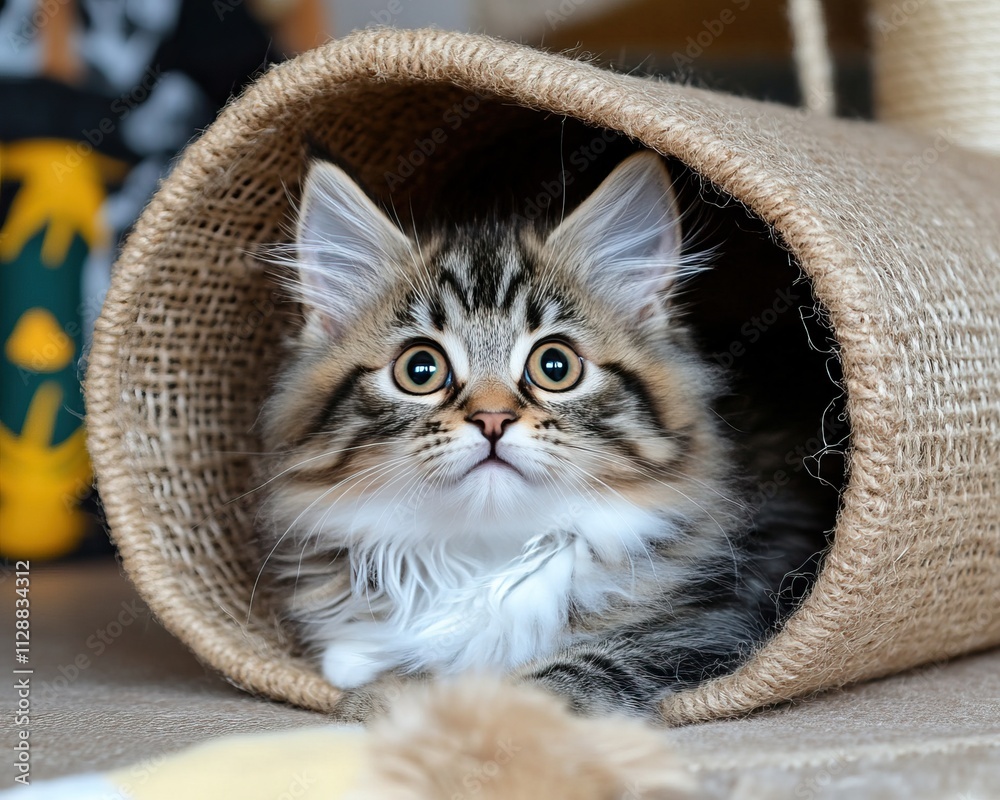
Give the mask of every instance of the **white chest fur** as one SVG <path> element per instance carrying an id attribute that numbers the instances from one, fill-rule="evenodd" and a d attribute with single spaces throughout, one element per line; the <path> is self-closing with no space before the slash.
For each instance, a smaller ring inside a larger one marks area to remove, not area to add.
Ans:
<path id="1" fill-rule="evenodd" d="M 597 612 L 613 594 L 630 596 L 638 572 L 649 573 L 646 542 L 669 534 L 672 526 L 633 505 L 574 505 L 572 529 L 539 534 L 518 548 L 512 539 L 489 529 L 459 545 L 454 538 L 444 538 L 449 546 L 425 544 L 431 540 L 416 536 L 409 541 L 426 543 L 404 547 L 399 539 L 354 552 L 355 582 L 351 597 L 314 629 L 315 639 L 324 644 L 323 671 L 328 680 L 342 688 L 355 688 L 392 669 L 450 674 L 469 669 L 505 670 L 556 651 L 573 641 L 568 625 L 570 606 Z"/>

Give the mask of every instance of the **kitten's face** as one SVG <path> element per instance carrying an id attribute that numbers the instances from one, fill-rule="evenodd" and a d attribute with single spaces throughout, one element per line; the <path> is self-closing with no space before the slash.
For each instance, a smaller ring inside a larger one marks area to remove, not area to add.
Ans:
<path id="1" fill-rule="evenodd" d="M 547 237 L 500 224 L 411 243 L 334 166 L 309 179 L 299 229 L 299 259 L 315 263 L 301 268 L 307 325 L 298 345 L 299 357 L 264 416 L 270 446 L 287 451 L 276 468 L 278 490 L 271 495 L 277 517 L 300 533 L 325 535 L 343 545 L 358 537 L 414 535 L 535 535 L 547 528 L 571 529 L 602 512 L 621 519 L 624 506 L 656 514 L 673 508 L 681 517 L 715 467 L 714 441 L 704 407 L 710 386 L 661 297 L 679 270 L 677 220 L 665 173 L 657 157 L 645 153 L 627 160 L 573 215 Z M 345 226 L 341 219 L 350 208 L 363 210 L 364 225 Z M 337 260 L 349 267 L 330 270 Z"/>

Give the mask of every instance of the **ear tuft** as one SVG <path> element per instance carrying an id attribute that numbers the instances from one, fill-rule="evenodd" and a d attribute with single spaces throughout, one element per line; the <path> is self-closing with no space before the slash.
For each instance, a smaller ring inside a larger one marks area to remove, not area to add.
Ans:
<path id="1" fill-rule="evenodd" d="M 304 183 L 296 227 L 295 253 L 298 272 L 297 290 L 306 310 L 307 321 L 320 323 L 328 334 L 339 338 L 363 302 L 370 302 L 373 294 L 387 287 L 411 252 L 410 240 L 342 169 L 326 161 L 314 161 Z"/>
<path id="2" fill-rule="evenodd" d="M 548 247 L 579 270 L 590 288 L 632 318 L 641 319 L 645 317 L 663 292 L 682 276 L 680 219 L 670 177 L 660 157 L 651 151 L 644 151 L 630 156 L 617 166 L 601 184 L 547 239 Z"/>

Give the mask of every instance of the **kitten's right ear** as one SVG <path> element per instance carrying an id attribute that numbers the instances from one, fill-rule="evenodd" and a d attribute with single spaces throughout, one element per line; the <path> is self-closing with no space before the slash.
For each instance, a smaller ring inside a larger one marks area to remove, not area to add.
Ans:
<path id="1" fill-rule="evenodd" d="M 309 322 L 318 322 L 327 333 L 337 339 L 342 335 L 362 304 L 387 287 L 399 273 L 400 263 L 408 259 L 412 253 L 410 240 L 342 169 L 329 162 L 313 161 L 304 184 L 296 228 L 296 260 L 299 273 L 297 287 Z"/>

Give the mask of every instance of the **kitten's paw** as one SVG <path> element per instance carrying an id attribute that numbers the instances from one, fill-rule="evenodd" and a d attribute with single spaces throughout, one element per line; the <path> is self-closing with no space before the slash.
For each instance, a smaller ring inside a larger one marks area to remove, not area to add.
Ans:
<path id="1" fill-rule="evenodd" d="M 569 711 L 578 716 L 593 716 L 599 714 L 601 710 L 595 707 L 592 698 L 589 698 L 580 686 L 553 677 L 542 670 L 532 670 L 512 677 L 512 682 L 517 685 L 532 686 L 557 696 L 564 701 Z"/>
<path id="2" fill-rule="evenodd" d="M 588 662 L 575 659 L 571 654 L 566 657 L 528 664 L 510 677 L 514 684 L 535 686 L 561 698 L 573 714 L 589 717 L 607 715 L 624 715 L 654 720 L 660 717 L 656 703 L 646 703 L 635 697 L 628 687 L 618 685 L 606 675 L 598 674 Z"/>
<path id="3" fill-rule="evenodd" d="M 337 642 L 328 646 L 323 654 L 321 663 L 322 673 L 327 680 L 338 688 L 346 690 L 356 689 L 372 682 L 382 673 L 396 665 L 387 661 L 381 648 L 369 642 L 349 640 Z"/>
<path id="4" fill-rule="evenodd" d="M 389 673 L 366 685 L 345 692 L 334 708 L 332 713 L 339 721 L 364 724 L 384 715 L 392 706 L 397 698 L 401 695 L 405 686 L 416 682 L 418 678 L 414 676 L 403 676 L 393 673 Z"/>

